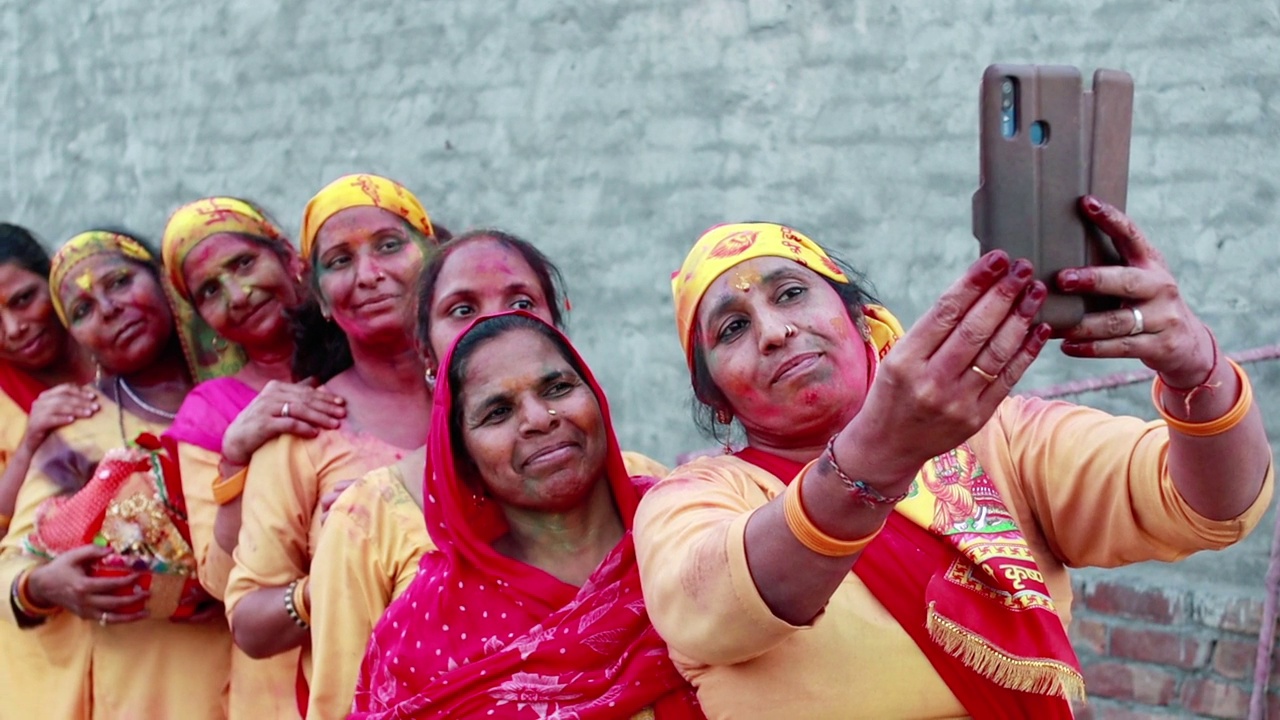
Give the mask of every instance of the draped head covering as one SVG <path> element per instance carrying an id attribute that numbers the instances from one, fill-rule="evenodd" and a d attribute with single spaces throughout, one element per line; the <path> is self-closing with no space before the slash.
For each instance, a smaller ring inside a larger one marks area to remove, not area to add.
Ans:
<path id="1" fill-rule="evenodd" d="M 49 283 L 52 302 L 56 313 L 64 326 L 68 325 L 68 319 L 60 295 L 60 289 L 69 272 L 85 259 L 100 254 L 116 254 L 132 260 L 146 264 L 155 263 L 152 254 L 136 240 L 123 234 L 106 231 L 89 231 L 77 235 L 68 240 L 58 251 L 51 260 Z"/>
<path id="2" fill-rule="evenodd" d="M 508 530 L 501 508 L 472 489 L 481 485 L 461 448 L 454 445 L 454 408 L 449 370 L 457 343 L 490 317 L 479 319 L 463 332 L 443 359 L 435 390 L 424 485 L 424 510 L 428 531 L 439 550 L 426 554 L 410 587 L 388 608 L 373 633 L 358 680 L 353 718 L 485 717 L 487 713 L 506 718 L 574 717 L 584 719 L 629 717 L 650 706 L 661 720 L 702 717 L 691 689 L 672 665 L 665 645 L 649 621 L 640 587 L 631 528 L 644 483 L 629 477 L 612 427 L 606 397 L 580 357 L 554 327 L 598 402 L 607 439 L 606 478 L 627 533 L 581 588 L 573 587 L 532 566 L 501 555 L 490 545 Z M 546 324 L 534 316 L 520 310 L 502 315 L 518 315 Z"/>
<path id="3" fill-rule="evenodd" d="M 714 226 L 701 235 L 677 272 L 673 273 L 671 281 L 674 300 L 677 329 L 688 366 L 692 370 L 697 311 L 701 300 L 713 282 L 724 273 L 739 264 L 760 257 L 778 257 L 791 260 L 834 282 L 847 285 L 849 278 L 819 245 L 803 234 L 786 226 L 773 223 L 733 223 Z M 901 325 L 884 307 L 867 303 L 861 310 L 872 341 L 882 357 L 892 340 L 903 333 Z"/>
<path id="4" fill-rule="evenodd" d="M 338 178 L 317 193 L 308 203 L 304 211 L 300 240 L 302 257 L 308 262 L 312 261 L 317 233 L 325 222 L 339 211 L 353 207 L 370 206 L 381 208 L 399 216 L 427 237 L 435 237 L 434 229 L 427 213 L 417 198 L 398 182 L 372 174 L 353 174 Z"/>
<path id="5" fill-rule="evenodd" d="M 191 202 L 177 209 L 170 217 L 165 228 L 161 250 L 165 271 L 165 287 L 174 311 L 176 324 L 186 360 L 195 382 L 233 375 L 245 364 L 246 358 L 243 348 L 220 337 L 200 316 L 193 305 L 191 289 L 187 287 L 182 265 L 192 250 L 209 237 L 223 232 L 252 237 L 278 247 L 290 255 L 295 252 L 284 234 L 258 210 L 244 200 L 228 197 L 210 197 Z"/>

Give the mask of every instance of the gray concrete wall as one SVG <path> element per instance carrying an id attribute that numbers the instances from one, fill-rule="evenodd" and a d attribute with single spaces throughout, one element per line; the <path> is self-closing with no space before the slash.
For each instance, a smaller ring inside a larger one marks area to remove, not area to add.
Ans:
<path id="1" fill-rule="evenodd" d="M 1280 1 L 1139 0 L 898 2 L 745 0 L 574 2 L 550 0 L 436 0 L 415 2 L 100 0 L 0 0 L 0 217 L 30 225 L 52 243 L 97 222 L 122 223 L 155 236 L 172 207 L 197 196 L 227 192 L 260 200 L 294 228 L 308 195 L 341 172 L 374 170 L 403 180 L 450 228 L 496 224 L 531 238 L 563 265 L 574 302 L 571 331 L 610 391 L 625 445 L 664 459 L 707 443 L 691 427 L 687 376 L 674 334 L 667 278 L 700 230 L 729 219 L 783 219 L 842 252 L 869 273 L 885 303 L 910 323 L 976 254 L 968 213 L 977 173 L 977 81 L 988 62 L 1051 62 L 1127 69 L 1137 85 L 1130 207 L 1181 277 L 1184 291 L 1229 350 L 1276 342 L 1280 321 L 1273 284 L 1280 270 L 1275 147 L 1280 136 Z M 1051 348 L 1024 383 L 1035 386 L 1132 367 L 1125 363 L 1068 361 Z M 1151 417 L 1145 385 L 1082 400 Z M 1276 428 L 1278 368 L 1258 367 L 1258 396 Z M 1266 539 L 1262 537 L 1247 573 L 1262 567 Z"/>

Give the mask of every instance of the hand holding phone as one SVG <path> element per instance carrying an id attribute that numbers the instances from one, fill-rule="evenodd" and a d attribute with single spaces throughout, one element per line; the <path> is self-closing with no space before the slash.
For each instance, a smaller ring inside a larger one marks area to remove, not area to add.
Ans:
<path id="1" fill-rule="evenodd" d="M 1086 312 L 1114 307 L 1115 301 L 1104 297 L 1087 298 L 1058 292 L 1055 277 L 1060 270 L 1073 267 L 1123 263 L 1108 238 L 1081 217 L 1076 205 L 1084 194 L 1091 194 L 1122 210 L 1126 202 L 1134 85 L 1128 73 L 1112 70 L 1096 70 L 1091 91 L 1084 90 L 1080 73 L 1074 66 L 990 65 L 983 74 L 980 97 L 980 182 L 973 198 L 973 230 L 983 253 L 1002 248 L 1013 258 L 1028 258 L 1051 293 L 1037 320 L 1048 323 L 1058 336 L 1080 322 Z"/>

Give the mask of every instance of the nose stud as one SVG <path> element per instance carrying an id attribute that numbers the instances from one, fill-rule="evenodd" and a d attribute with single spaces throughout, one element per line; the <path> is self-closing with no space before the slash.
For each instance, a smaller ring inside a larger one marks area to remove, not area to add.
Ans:
<path id="1" fill-rule="evenodd" d="M 554 409 L 548 409 L 548 414 L 552 416 L 556 416 L 558 412 Z"/>

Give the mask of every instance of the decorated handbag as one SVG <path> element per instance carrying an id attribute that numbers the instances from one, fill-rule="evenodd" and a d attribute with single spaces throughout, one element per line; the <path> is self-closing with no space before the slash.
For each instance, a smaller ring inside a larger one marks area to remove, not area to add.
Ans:
<path id="1" fill-rule="evenodd" d="M 174 446 L 171 442 L 146 433 L 137 438 L 137 447 L 110 450 L 95 469 L 89 481 L 72 495 L 50 498 L 37 509 L 34 531 L 26 538 L 27 551 L 48 558 L 90 543 L 109 548 L 113 551 L 90 567 L 91 576 L 117 577 L 140 572 L 136 585 L 151 593 L 147 600 L 117 610 L 122 614 L 148 610 L 152 619 L 182 620 L 190 617 L 214 601 L 199 584 Z M 125 587 L 118 594 L 129 595 L 132 589 Z"/>

